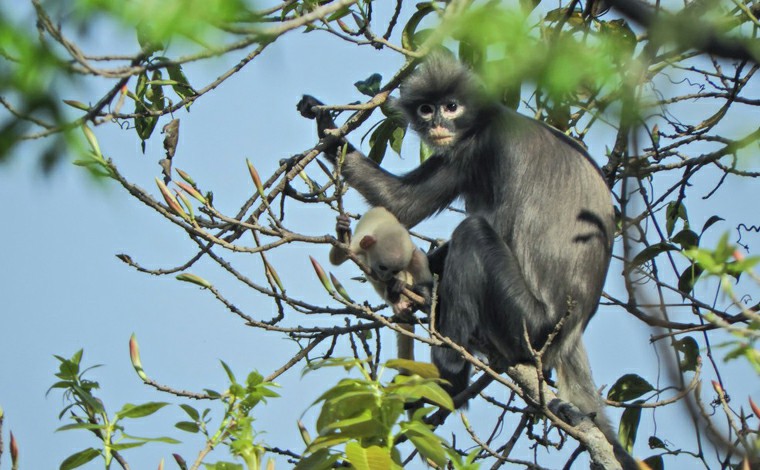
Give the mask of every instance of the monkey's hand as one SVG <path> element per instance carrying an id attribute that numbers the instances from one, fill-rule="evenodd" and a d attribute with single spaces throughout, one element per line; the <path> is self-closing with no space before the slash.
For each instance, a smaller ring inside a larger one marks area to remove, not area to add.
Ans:
<path id="1" fill-rule="evenodd" d="M 337 126 L 330 112 L 326 110 L 315 109 L 315 107 L 324 105 L 322 102 L 310 95 L 303 95 L 302 99 L 297 103 L 296 108 L 302 116 L 308 119 L 316 119 L 317 125 L 318 137 L 324 141 L 326 145 L 324 150 L 324 154 L 331 163 L 336 164 L 338 153 L 344 145 L 348 146 L 347 151 L 350 152 L 356 149 L 344 138 L 331 135 L 325 132 L 327 129 L 336 129 Z"/>
<path id="2" fill-rule="evenodd" d="M 336 217 L 336 236 L 338 240 L 346 244 L 350 243 L 351 239 L 351 228 L 350 226 L 351 222 L 349 217 L 345 214 L 341 214 Z"/>
<path id="3" fill-rule="evenodd" d="M 445 262 L 448 252 L 449 244 L 446 242 L 436 248 L 432 249 L 427 255 L 428 260 L 429 268 L 432 273 L 440 275 L 442 274 Z"/>
<path id="4" fill-rule="evenodd" d="M 402 292 L 406 286 L 406 282 L 398 278 L 394 277 L 386 283 L 386 299 L 394 306 L 402 301 L 401 297 Z"/>
<path id="5" fill-rule="evenodd" d="M 412 292 L 416 294 L 423 299 L 424 299 L 424 303 L 416 305 L 418 309 L 424 312 L 429 314 L 431 303 L 432 296 L 431 287 L 427 285 L 418 284 L 412 287 Z"/>
<path id="6" fill-rule="evenodd" d="M 315 110 L 314 107 L 323 105 L 323 103 L 314 97 L 310 95 L 303 95 L 301 100 L 297 103 L 296 107 L 300 114 L 304 117 L 308 119 L 316 119 L 319 113 L 324 111 Z"/>
<path id="7" fill-rule="evenodd" d="M 429 287 L 424 285 L 418 285 L 410 286 L 403 279 L 395 278 L 387 282 L 386 289 L 386 298 L 393 307 L 394 313 L 398 314 L 404 312 L 411 314 L 414 310 L 421 310 L 425 312 L 429 312 L 430 301 L 431 297 L 431 291 Z"/>

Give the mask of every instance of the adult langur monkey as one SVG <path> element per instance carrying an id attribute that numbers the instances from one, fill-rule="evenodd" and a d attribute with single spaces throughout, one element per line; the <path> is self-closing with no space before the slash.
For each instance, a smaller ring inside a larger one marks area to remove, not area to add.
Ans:
<path id="1" fill-rule="evenodd" d="M 613 445 L 624 468 L 638 468 L 632 458 L 625 453 L 604 413 L 602 401 L 595 388 L 581 334 L 597 308 L 611 256 L 614 233 L 614 217 L 611 194 L 599 169 L 577 142 L 541 122 L 523 116 L 487 97 L 479 80 L 459 62 L 441 53 L 433 54 L 401 85 L 397 107 L 403 112 L 413 130 L 434 150 L 434 155 L 412 171 L 399 177 L 384 170 L 343 139 L 336 139 L 324 154 L 334 164 L 343 145 L 348 145 L 341 175 L 372 205 L 386 207 L 407 228 L 444 209 L 458 197 L 463 198 L 468 216 L 456 227 L 441 256 L 430 257 L 431 270 L 437 273 L 442 263 L 436 329 L 470 351 L 486 352 L 493 365 L 502 368 L 516 363 L 533 361 L 531 350 L 540 350 L 561 320 L 561 328 L 541 358 L 546 369 L 557 368 L 560 397 L 592 416 Z M 467 389 L 471 367 L 455 350 L 445 347 L 433 347 L 431 358 L 451 385 L 452 397 Z M 322 102 L 305 95 L 297 107 L 303 116 L 316 119 L 320 138 L 335 125 L 329 112 L 313 109 Z M 526 345 L 526 331 L 532 345 Z"/>
<path id="2" fill-rule="evenodd" d="M 350 237 L 348 249 L 370 268 L 374 277 L 367 278 L 378 293 L 391 307 L 395 316 L 402 318 L 411 316 L 414 308 L 429 308 L 433 282 L 433 276 L 429 269 L 427 256 L 413 244 L 409 233 L 388 210 L 381 207 L 373 207 L 362 216 L 356 226 L 353 236 L 351 236 L 350 221 L 347 216 L 338 216 L 336 230 L 339 239 Z M 399 358 L 414 360 L 414 340 L 402 333 L 397 333 L 397 353 Z M 334 245 L 330 252 L 329 258 L 332 264 L 339 265 L 347 260 L 346 251 Z M 417 305 L 401 292 L 407 285 L 424 299 L 425 305 Z M 414 323 L 399 323 L 399 326 L 413 333 Z"/>

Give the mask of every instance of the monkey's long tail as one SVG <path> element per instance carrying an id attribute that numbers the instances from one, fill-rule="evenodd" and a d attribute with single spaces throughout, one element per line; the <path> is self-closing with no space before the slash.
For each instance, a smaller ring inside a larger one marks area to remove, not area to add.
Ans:
<path id="1" fill-rule="evenodd" d="M 582 341 L 579 339 L 575 347 L 566 354 L 562 354 L 557 365 L 558 387 L 560 399 L 571 403 L 580 409 L 582 413 L 592 415 L 594 421 L 613 447 L 616 458 L 624 470 L 639 470 L 638 465 L 618 441 L 617 435 L 604 410 L 605 405 L 597 391 L 591 373 L 589 361 Z"/>
<path id="2" fill-rule="evenodd" d="M 397 357 L 402 359 L 415 360 L 414 351 L 414 339 L 401 333 L 397 333 Z M 414 333 L 415 329 L 415 325 L 413 324 L 399 323 L 398 326 L 409 332 Z"/>

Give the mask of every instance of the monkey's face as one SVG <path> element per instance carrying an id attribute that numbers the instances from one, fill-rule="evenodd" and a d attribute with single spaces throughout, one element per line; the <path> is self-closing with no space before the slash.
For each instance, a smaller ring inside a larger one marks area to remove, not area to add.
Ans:
<path id="1" fill-rule="evenodd" d="M 437 102 L 422 103 L 417 106 L 414 127 L 424 141 L 437 150 L 444 150 L 455 144 L 459 136 L 458 120 L 465 114 L 466 109 L 465 105 L 458 100 L 453 98 L 448 98 Z"/>
<path id="2" fill-rule="evenodd" d="M 406 254 L 411 251 L 396 243 L 383 243 L 384 239 L 380 238 L 377 244 L 368 253 L 368 263 L 376 277 L 382 281 L 387 282 L 406 269 L 411 261 L 411 255 Z"/>

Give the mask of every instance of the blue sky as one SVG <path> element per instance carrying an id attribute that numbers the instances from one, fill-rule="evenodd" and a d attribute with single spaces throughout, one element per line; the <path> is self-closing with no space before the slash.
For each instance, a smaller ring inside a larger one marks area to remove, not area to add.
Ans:
<path id="1" fill-rule="evenodd" d="M 113 256 L 125 252 L 148 268 L 180 266 L 195 253 L 195 245 L 178 230 L 111 182 L 96 183 L 80 168 L 64 163 L 47 179 L 35 169 L 40 145 L 33 142 L 18 147 L 16 158 L 0 169 L 0 200 L 4 201 L 0 237 L 0 403 L 6 414 L 4 433 L 12 429 L 21 447 L 22 468 L 55 468 L 69 453 L 97 444 L 89 434 L 73 432 L 54 433 L 63 401 L 57 390 L 45 395 L 58 365 L 52 354 L 68 356 L 83 347 L 85 365 L 103 364 L 89 376 L 101 384 L 100 396 L 113 414 L 125 402 L 162 401 L 181 402 L 149 389 L 139 381 L 130 366 L 127 343 L 133 331 L 139 339 L 144 367 L 151 378 L 179 389 L 226 388 L 226 377 L 218 361 L 225 360 L 241 379 L 253 368 L 267 376 L 297 350 L 292 342 L 248 327 L 197 286 L 176 281 L 173 276 L 156 277 L 136 272 Z M 175 115 L 181 119 L 180 142 L 173 165 L 190 173 L 202 188 L 214 190 L 216 207 L 233 214 L 253 190 L 244 159 L 251 159 L 264 179 L 276 169 L 279 159 L 304 151 L 315 144 L 313 122 L 300 118 L 294 108 L 302 93 L 310 93 L 327 102 L 344 103 L 362 99 L 352 83 L 379 71 L 387 80 L 404 61 L 397 53 L 347 45 L 323 34 L 291 33 L 267 49 L 261 57 L 191 107 Z M 661 372 L 651 366 L 657 356 L 647 341 L 651 331 L 618 308 L 602 307 L 588 329 L 586 342 L 598 385 L 610 384 L 623 373 L 639 373 L 654 383 Z M 295 422 L 333 378 L 313 373 L 302 378 L 298 367 L 278 379 L 283 397 L 256 412 L 256 428 L 267 432 L 261 438 L 270 445 L 303 450 Z M 156 131 L 143 156 L 134 131 L 107 124 L 94 129 L 104 151 L 131 180 L 157 194 L 153 180 L 161 171 L 156 161 L 163 157 L 162 138 Z M 165 409 L 127 431 L 137 435 L 179 435 L 185 443 L 176 447 L 149 445 L 126 454 L 133 468 L 155 468 L 162 457 L 172 469 L 171 452 L 181 452 L 189 461 L 203 445 L 199 439 L 171 428 L 184 414 L 176 407 Z M 321 288 L 307 259 L 310 254 L 327 266 L 327 246 L 291 245 L 273 255 L 274 264 L 288 289 L 317 304 L 334 305 Z M 730 179 L 703 213 L 690 214 L 694 220 L 706 220 L 717 209 L 731 220 L 721 230 L 756 219 L 757 183 Z M 203 261 L 191 270 L 222 288 L 226 295 L 258 320 L 274 316 L 273 303 L 248 291 L 210 264 Z M 334 214 L 288 201 L 286 221 L 290 229 L 313 235 L 333 233 Z M 185 67 L 191 83 L 200 88 L 241 59 L 245 51 Z M 87 44 L 93 52 L 136 48 L 132 33 L 98 27 Z M 726 367 L 726 378 L 743 402 L 747 394 L 760 396 L 757 375 L 740 362 Z M 62 98 L 93 102 L 110 83 L 94 82 L 60 92 Z M 445 239 L 459 217 L 449 214 L 422 224 L 418 231 Z M 416 139 L 405 143 L 404 160 L 388 153 L 388 169 L 398 172 L 416 166 Z M 371 289 L 347 280 L 359 272 L 347 264 L 334 270 L 352 292 L 363 292 L 374 304 L 379 301 Z M 228 256 L 258 281 L 263 281 L 257 257 Z M 491 423 L 496 419 L 488 408 L 473 404 L 469 413 L 471 422 Z M 677 438 L 686 421 L 659 419 L 658 424 L 672 429 L 664 434 Z M 289 315 L 292 324 L 324 325 L 326 318 Z M 613 265 L 606 289 L 620 293 L 619 266 Z M 346 201 L 348 210 L 361 213 L 366 206 L 354 196 Z M 708 177 L 697 182 L 707 193 L 718 177 Z M 648 456 L 643 430 L 636 450 Z M 604 150 L 590 142 L 593 156 Z M 316 166 L 309 173 L 324 180 Z M 102 468 L 97 460 L 83 468 Z M 5 453 L 1 468 L 11 468 Z M 760 239 L 749 237 L 751 247 Z M 289 468 L 280 460 L 277 468 Z"/>

